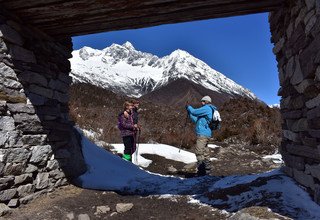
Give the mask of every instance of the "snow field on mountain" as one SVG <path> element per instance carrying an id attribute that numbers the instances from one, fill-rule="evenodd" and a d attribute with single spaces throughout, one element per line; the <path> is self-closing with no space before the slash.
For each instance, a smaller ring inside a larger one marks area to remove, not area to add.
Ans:
<path id="1" fill-rule="evenodd" d="M 177 79 L 184 78 L 213 91 L 226 93 L 232 95 L 241 95 L 253 99 L 257 98 L 254 94 L 236 83 L 221 73 L 211 68 L 207 64 L 191 55 L 187 52 L 179 49 L 174 51 L 169 55 L 160 58 L 154 55 L 135 50 L 131 43 L 127 42 L 122 45 L 114 44 L 102 50 L 99 50 L 88 47 L 84 47 L 78 50 L 72 52 L 73 57 L 70 59 L 72 71 L 71 72 L 74 82 L 85 82 L 107 89 L 109 89 L 116 93 L 120 92 L 134 97 L 139 97 L 163 86 Z"/>

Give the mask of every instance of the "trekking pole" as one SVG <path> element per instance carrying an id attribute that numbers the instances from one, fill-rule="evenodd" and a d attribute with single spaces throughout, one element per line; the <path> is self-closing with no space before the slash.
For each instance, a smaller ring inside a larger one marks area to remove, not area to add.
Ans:
<path id="1" fill-rule="evenodd" d="M 136 139 L 136 144 L 135 159 L 135 164 L 138 165 L 138 153 L 140 138 L 141 131 L 139 128 L 138 132 L 137 141 Z"/>
<path id="2" fill-rule="evenodd" d="M 185 138 L 185 133 L 188 121 L 188 112 L 187 115 L 183 130 L 183 135 Z M 179 149 L 179 153 L 180 153 L 182 145 L 183 139 L 182 137 L 180 142 Z"/>

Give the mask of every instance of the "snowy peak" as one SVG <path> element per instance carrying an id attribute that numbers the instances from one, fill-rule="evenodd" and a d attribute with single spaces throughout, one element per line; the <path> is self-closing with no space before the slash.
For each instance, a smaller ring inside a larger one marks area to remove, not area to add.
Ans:
<path id="1" fill-rule="evenodd" d="M 186 51 L 179 49 L 178 49 L 174 51 L 169 55 L 169 57 L 184 58 L 192 57 L 193 56 Z"/>
<path id="2" fill-rule="evenodd" d="M 72 51 L 73 56 L 70 60 L 72 68 L 71 75 L 75 82 L 85 82 L 107 89 L 117 93 L 123 93 L 129 96 L 135 97 L 139 97 L 160 88 L 177 79 L 187 79 L 194 83 L 202 86 L 207 89 L 220 93 L 226 93 L 232 96 L 244 96 L 253 99 L 257 98 L 254 94 L 212 68 L 202 61 L 194 57 L 186 51 L 179 49 L 175 50 L 169 55 L 160 58 L 152 54 L 136 50 L 130 42 L 126 42 L 122 45 L 114 44 L 101 50 L 94 49 L 89 47 L 84 47 L 79 50 Z"/>
<path id="3" fill-rule="evenodd" d="M 127 42 L 122 45 L 124 47 L 129 50 L 135 50 L 135 49 L 131 43 L 127 41 Z"/>
<path id="4" fill-rule="evenodd" d="M 97 56 L 101 55 L 101 51 L 99 50 L 94 49 L 90 47 L 84 46 L 86 47 L 81 48 L 79 51 L 79 56 L 80 56 L 82 60 L 88 60 L 90 57 Z"/>

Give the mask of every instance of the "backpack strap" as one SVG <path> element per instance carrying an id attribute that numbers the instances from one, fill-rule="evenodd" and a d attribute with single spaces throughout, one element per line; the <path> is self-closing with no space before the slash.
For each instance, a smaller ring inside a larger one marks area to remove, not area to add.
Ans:
<path id="1" fill-rule="evenodd" d="M 213 118 L 215 109 L 214 108 L 212 105 L 209 105 L 210 109 L 211 107 L 212 113 L 212 118 L 211 121 Z M 205 117 L 209 125 L 210 121 L 207 115 Z"/>

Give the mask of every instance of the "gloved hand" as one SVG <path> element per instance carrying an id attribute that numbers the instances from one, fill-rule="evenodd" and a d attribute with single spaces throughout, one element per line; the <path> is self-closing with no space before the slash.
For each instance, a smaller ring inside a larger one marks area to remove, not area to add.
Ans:
<path id="1" fill-rule="evenodd" d="M 189 106 L 189 101 L 187 101 L 185 106 L 186 110 Z"/>

